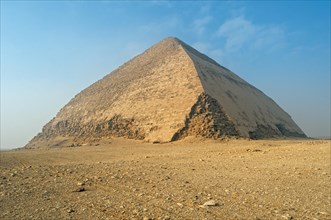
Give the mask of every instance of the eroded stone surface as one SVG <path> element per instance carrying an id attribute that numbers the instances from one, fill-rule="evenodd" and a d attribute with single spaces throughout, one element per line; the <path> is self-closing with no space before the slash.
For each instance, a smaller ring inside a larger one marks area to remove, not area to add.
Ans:
<path id="1" fill-rule="evenodd" d="M 238 132 L 234 125 L 228 117 L 223 111 L 221 107 L 215 99 L 204 93 L 202 93 L 198 98 L 197 102 L 193 105 L 191 110 L 188 116 L 185 121 L 185 126 L 176 132 L 172 139 L 173 141 L 181 139 L 187 136 L 194 136 L 210 138 L 220 138 L 226 136 L 239 136 Z"/>

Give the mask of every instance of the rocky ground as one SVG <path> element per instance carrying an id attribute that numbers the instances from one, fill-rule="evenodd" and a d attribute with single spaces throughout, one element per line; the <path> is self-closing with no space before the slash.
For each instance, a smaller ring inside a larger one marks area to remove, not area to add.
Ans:
<path id="1" fill-rule="evenodd" d="M 87 146 L 1 152 L 0 171 L 0 219 L 204 219 L 331 219 L 330 151 L 331 141 L 293 140 L 254 141 L 242 140 L 234 140 L 221 142 L 188 140 L 165 144 L 151 144 L 118 139 L 95 146 Z"/>

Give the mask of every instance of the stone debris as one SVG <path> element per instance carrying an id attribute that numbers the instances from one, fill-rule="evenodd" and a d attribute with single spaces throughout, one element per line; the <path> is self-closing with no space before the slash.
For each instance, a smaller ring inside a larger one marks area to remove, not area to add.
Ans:
<path id="1" fill-rule="evenodd" d="M 75 192 L 83 192 L 87 190 L 83 187 L 80 187 L 72 191 Z"/>
<path id="2" fill-rule="evenodd" d="M 222 205 L 222 204 L 212 199 L 212 200 L 207 201 L 202 205 L 201 205 L 198 207 L 205 208 L 211 206 L 218 206 Z"/>
<path id="3" fill-rule="evenodd" d="M 85 182 L 78 182 L 77 185 L 80 186 L 84 186 L 85 184 Z"/>
<path id="4" fill-rule="evenodd" d="M 180 207 L 183 207 L 183 204 L 182 203 L 178 203 L 176 204 Z"/>
<path id="5" fill-rule="evenodd" d="M 293 220 L 294 219 L 291 215 L 287 214 L 283 215 L 282 214 L 282 218 L 288 220 Z"/>

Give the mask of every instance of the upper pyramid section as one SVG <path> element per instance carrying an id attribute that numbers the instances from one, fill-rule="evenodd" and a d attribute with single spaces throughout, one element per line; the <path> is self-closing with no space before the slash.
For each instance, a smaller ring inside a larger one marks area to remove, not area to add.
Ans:
<path id="1" fill-rule="evenodd" d="M 307 137 L 295 123 L 288 114 L 281 109 L 275 102 L 260 91 L 227 69 L 176 38 L 166 38 L 104 77 L 78 94 L 66 105 L 59 112 L 26 147 L 32 147 L 56 144 L 56 140 L 72 139 L 76 142 L 81 143 L 105 137 L 120 136 L 154 142 L 165 142 L 177 140 L 192 135 L 213 138 L 219 138 L 225 136 L 232 136 L 258 139 L 262 138 L 283 137 Z"/>

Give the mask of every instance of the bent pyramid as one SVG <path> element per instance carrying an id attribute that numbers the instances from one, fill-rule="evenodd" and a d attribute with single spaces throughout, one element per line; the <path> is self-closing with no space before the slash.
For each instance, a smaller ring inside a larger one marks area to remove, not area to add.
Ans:
<path id="1" fill-rule="evenodd" d="M 178 140 L 188 136 L 198 136 L 210 138 L 221 138 L 225 136 L 232 136 L 256 139 L 279 137 L 306 137 L 302 130 L 298 127 L 288 114 L 283 110 L 270 98 L 232 72 L 178 39 L 174 38 L 166 38 L 104 77 L 78 94 L 48 123 L 43 127 L 42 132 L 32 139 L 26 147 L 32 147 L 49 142 L 58 138 L 74 140 L 78 143 L 105 137 L 118 136 L 154 142 L 166 142 Z"/>

